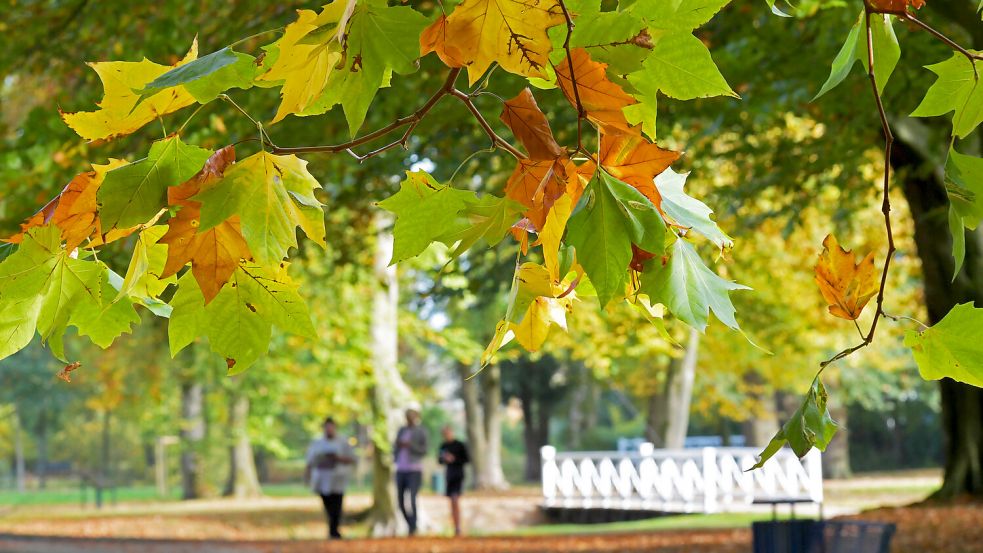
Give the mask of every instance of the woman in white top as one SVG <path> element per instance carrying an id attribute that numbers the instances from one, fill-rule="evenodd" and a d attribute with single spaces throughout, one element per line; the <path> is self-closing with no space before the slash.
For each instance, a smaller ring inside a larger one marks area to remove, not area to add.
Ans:
<path id="1" fill-rule="evenodd" d="M 312 441 L 306 453 L 305 480 L 309 483 L 313 492 L 321 496 L 328 522 L 329 530 L 328 539 L 340 539 L 339 525 L 342 512 L 343 495 L 348 481 L 350 467 L 355 461 L 353 450 L 347 439 L 338 435 L 336 425 L 332 417 L 327 417 L 323 423 L 323 436 Z"/>

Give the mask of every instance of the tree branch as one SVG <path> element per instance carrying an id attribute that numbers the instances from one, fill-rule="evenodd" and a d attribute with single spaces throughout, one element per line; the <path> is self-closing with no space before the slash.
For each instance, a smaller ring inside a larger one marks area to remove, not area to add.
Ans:
<path id="1" fill-rule="evenodd" d="M 493 147 L 500 148 L 508 152 L 518 159 L 525 159 L 526 156 L 497 134 L 473 103 L 471 98 L 468 94 L 454 88 L 448 93 L 452 96 L 460 100 L 467 107 L 484 131 L 492 141 Z"/>
<path id="2" fill-rule="evenodd" d="M 577 147 L 578 151 L 586 153 L 582 141 L 582 135 L 583 121 L 586 115 L 579 93 L 579 88 L 574 70 L 570 46 L 570 41 L 575 25 L 573 20 L 565 4 L 564 0 L 557 0 L 565 18 L 567 31 L 564 42 L 563 47 L 566 52 L 567 63 L 571 78 L 571 82 L 578 114 L 577 125 Z"/>
<path id="3" fill-rule="evenodd" d="M 910 21 L 929 33 L 934 37 L 956 51 L 968 58 L 973 65 L 975 71 L 975 60 L 983 60 L 983 55 L 977 54 L 969 51 L 932 27 L 918 19 L 912 14 L 906 13 L 902 15 L 898 15 L 899 19 Z"/>

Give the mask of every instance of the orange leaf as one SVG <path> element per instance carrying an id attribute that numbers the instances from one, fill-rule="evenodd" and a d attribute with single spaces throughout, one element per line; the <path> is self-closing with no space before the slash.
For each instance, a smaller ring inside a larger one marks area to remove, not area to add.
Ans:
<path id="1" fill-rule="evenodd" d="M 621 109 L 638 101 L 629 95 L 618 85 L 610 81 L 606 74 L 607 64 L 592 61 L 586 49 L 576 48 L 571 51 L 571 58 L 579 97 L 588 119 L 607 131 L 613 130 L 630 133 L 639 134 L 640 129 L 630 126 Z M 573 87 L 569 61 L 565 59 L 554 66 L 559 86 L 570 103 L 576 107 L 576 98 Z"/>
<path id="2" fill-rule="evenodd" d="M 605 133 L 601 135 L 600 154 L 600 163 L 611 175 L 633 186 L 653 202 L 656 207 L 661 207 L 661 197 L 654 183 L 654 178 L 661 173 L 681 156 L 680 152 L 664 149 L 638 134 L 614 133 Z"/>
<path id="3" fill-rule="evenodd" d="M 70 373 L 75 370 L 79 369 L 81 366 L 81 361 L 75 361 L 64 366 L 64 368 L 58 373 L 54 376 L 68 383 L 72 383 Z"/>
<path id="4" fill-rule="evenodd" d="M 869 300 L 878 292 L 879 286 L 875 272 L 873 252 L 869 253 L 856 265 L 854 255 L 840 246 L 834 236 L 830 234 L 823 241 L 824 248 L 815 267 L 815 280 L 823 296 L 829 304 L 829 311 L 832 315 L 849 320 L 856 320 Z"/>
<path id="5" fill-rule="evenodd" d="M 526 88 L 515 97 L 506 101 L 500 118 L 513 134 L 524 146 L 531 160 L 552 160 L 565 155 L 564 149 L 555 141 L 546 117 L 540 109 L 530 89 Z"/>
<path id="6" fill-rule="evenodd" d="M 925 0 L 865 0 L 868 7 L 874 11 L 894 13 L 905 13 L 909 8 L 919 9 L 925 5 Z"/>
<path id="7" fill-rule="evenodd" d="M 104 244 L 131 234 L 136 228 L 112 230 L 106 237 L 102 237 L 96 195 L 106 173 L 111 170 L 123 166 L 127 162 L 120 160 L 111 160 L 107 165 L 93 165 L 93 171 L 78 174 L 70 181 L 59 195 L 47 204 L 37 213 L 21 224 L 22 232 L 7 239 L 8 242 L 19 243 L 23 238 L 23 234 L 31 228 L 46 224 L 55 224 L 61 231 L 61 237 L 66 243 L 66 249 L 70 251 L 75 249 L 87 239 L 92 239 L 91 246 Z"/>
<path id="8" fill-rule="evenodd" d="M 176 273 L 190 261 L 192 272 L 203 294 L 206 304 L 212 300 L 229 280 L 242 259 L 249 259 L 251 255 L 241 232 L 239 216 L 230 217 L 220 224 L 204 232 L 197 232 L 200 222 L 200 202 L 189 199 L 204 189 L 221 179 L 226 168 L 234 163 L 235 151 L 233 146 L 226 146 L 212 155 L 199 173 L 183 184 L 168 189 L 168 200 L 171 205 L 180 206 L 178 213 L 168 221 L 168 232 L 159 241 L 168 245 L 167 259 L 161 276 L 165 278 Z"/>
<path id="9" fill-rule="evenodd" d="M 528 209 L 524 214 L 537 230 L 542 229 L 548 213 L 556 199 L 566 193 L 570 195 L 574 206 L 579 199 L 587 182 L 594 172 L 593 163 L 578 166 L 566 157 L 544 160 L 523 159 L 519 161 L 515 170 L 507 182 L 505 191 L 507 197 L 525 205 Z"/>
<path id="10" fill-rule="evenodd" d="M 420 37 L 420 42 L 421 56 L 424 56 L 432 52 L 436 52 L 439 58 L 449 67 L 463 67 L 465 64 L 465 59 L 463 53 L 454 45 L 448 43 L 446 38 L 447 32 L 447 17 L 442 15 L 433 23 L 425 28 Z"/>

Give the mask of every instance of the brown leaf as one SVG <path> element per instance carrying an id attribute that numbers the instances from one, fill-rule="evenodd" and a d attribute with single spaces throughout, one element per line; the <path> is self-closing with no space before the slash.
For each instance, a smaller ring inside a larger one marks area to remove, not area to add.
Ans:
<path id="1" fill-rule="evenodd" d="M 452 43 L 448 43 L 446 38 L 447 32 L 447 16 L 441 15 L 436 21 L 424 29 L 420 37 L 420 42 L 421 56 L 424 56 L 432 52 L 436 52 L 439 58 L 449 67 L 463 67 L 465 64 L 465 58 L 463 53 Z"/>
<path id="2" fill-rule="evenodd" d="M 66 382 L 71 383 L 70 373 L 75 370 L 79 369 L 81 366 L 81 361 L 75 361 L 65 366 L 60 372 L 55 375 L 57 378 L 61 379 Z"/>
<path id="3" fill-rule="evenodd" d="M 530 159 L 539 160 L 549 160 L 558 158 L 565 155 L 565 151 L 555 140 L 546 117 L 540 109 L 530 89 L 526 88 L 515 97 L 505 102 L 500 118 L 513 134 L 525 147 Z"/>
<path id="4" fill-rule="evenodd" d="M 594 171 L 593 163 L 589 163 L 578 166 L 566 156 L 549 160 L 524 159 L 519 161 L 516 168 L 506 184 L 506 196 L 528 207 L 524 214 L 537 230 L 542 229 L 548 213 L 556 199 L 566 193 L 570 195 L 574 206 L 582 194 L 586 184 Z"/>
<path id="5" fill-rule="evenodd" d="M 640 129 L 629 124 L 622 111 L 624 107 L 638 102 L 618 85 L 609 80 L 606 73 L 607 64 L 593 61 L 587 51 L 581 47 L 571 50 L 571 57 L 579 98 L 588 119 L 598 125 L 604 131 L 618 131 L 626 133 L 640 134 Z M 569 62 L 565 58 L 554 66 L 559 86 L 570 103 L 576 107 L 576 98 L 573 87 Z"/>
<path id="6" fill-rule="evenodd" d="M 198 232 L 200 221 L 200 202 L 189 199 L 221 179 L 224 171 L 235 159 L 234 146 L 226 146 L 213 154 L 199 173 L 183 184 L 168 189 L 169 205 L 181 207 L 178 213 L 168 221 L 168 232 L 159 241 L 168 245 L 167 259 L 161 277 L 165 278 L 176 273 L 190 261 L 193 275 L 198 283 L 207 304 L 218 295 L 221 289 L 229 280 L 242 259 L 250 259 L 251 255 L 242 234 L 239 216 L 232 216 L 216 226 L 203 232 Z"/>
<path id="7" fill-rule="evenodd" d="M 834 316 L 850 320 L 856 320 L 869 300 L 878 292 L 879 286 L 875 272 L 873 252 L 869 253 L 856 265 L 853 253 L 842 248 L 831 233 L 823 241 L 824 248 L 815 267 L 815 280 L 823 296 L 829 304 L 829 312 Z"/>
<path id="8" fill-rule="evenodd" d="M 865 0 L 865 4 L 870 10 L 878 12 L 897 13 L 906 13 L 909 8 L 919 9 L 925 5 L 925 0 Z"/>
<path id="9" fill-rule="evenodd" d="M 638 134 L 612 132 L 602 134 L 600 148 L 600 163 L 611 175 L 635 187 L 657 207 L 661 207 L 661 197 L 654 183 L 654 178 L 661 173 L 681 156 L 680 152 L 664 149 Z"/>

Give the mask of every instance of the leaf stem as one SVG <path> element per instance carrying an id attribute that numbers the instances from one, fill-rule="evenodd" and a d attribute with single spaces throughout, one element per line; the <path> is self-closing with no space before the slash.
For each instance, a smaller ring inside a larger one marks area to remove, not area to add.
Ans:
<path id="1" fill-rule="evenodd" d="M 983 55 L 971 52 L 929 25 L 923 22 L 911 14 L 907 12 L 903 14 L 896 14 L 900 19 L 910 21 L 936 38 L 957 52 L 965 56 L 973 65 L 975 73 L 976 68 L 975 60 L 983 60 Z"/>
<path id="2" fill-rule="evenodd" d="M 558 4 L 562 11 L 566 22 L 566 34 L 563 47 L 566 52 L 567 63 L 571 78 L 571 82 L 578 114 L 577 125 L 577 139 L 578 151 L 585 151 L 582 140 L 583 119 L 587 116 L 579 94 L 579 88 L 574 70 L 570 46 L 570 42 L 575 24 L 565 4 L 564 0 L 557 0 Z"/>

